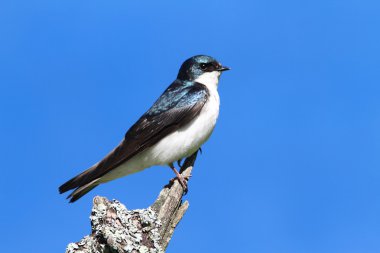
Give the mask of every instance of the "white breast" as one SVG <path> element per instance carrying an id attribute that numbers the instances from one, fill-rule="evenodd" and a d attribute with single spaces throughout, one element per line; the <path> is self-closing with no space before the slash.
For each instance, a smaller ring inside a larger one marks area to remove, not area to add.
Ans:
<path id="1" fill-rule="evenodd" d="M 220 73 L 218 72 L 212 72 L 203 75 L 195 81 L 206 85 L 209 91 L 209 97 L 202 109 L 199 115 L 188 124 L 182 128 L 170 134 L 153 146 L 135 156 L 128 161 L 104 176 L 101 181 L 104 182 L 123 176 L 137 172 L 154 165 L 166 165 L 193 154 L 210 136 L 215 126 L 219 113 L 219 106 L 220 102 L 217 90 L 218 81 Z"/>
<path id="2" fill-rule="evenodd" d="M 210 96 L 201 111 L 198 117 L 197 117 L 186 126 L 171 134 L 166 137 L 150 149 L 149 153 L 151 153 L 145 157 L 151 156 L 157 164 L 165 165 L 190 155 L 196 151 L 210 136 L 215 126 L 219 111 L 219 96 L 217 92 L 210 92 Z"/>

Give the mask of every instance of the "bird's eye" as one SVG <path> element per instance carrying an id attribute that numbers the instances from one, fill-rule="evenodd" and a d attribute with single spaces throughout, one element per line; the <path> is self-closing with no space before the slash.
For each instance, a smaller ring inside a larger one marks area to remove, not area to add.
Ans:
<path id="1" fill-rule="evenodd" d="M 205 63 L 201 63 L 203 64 L 200 64 L 201 69 L 204 70 L 208 67 L 207 66 Z"/>

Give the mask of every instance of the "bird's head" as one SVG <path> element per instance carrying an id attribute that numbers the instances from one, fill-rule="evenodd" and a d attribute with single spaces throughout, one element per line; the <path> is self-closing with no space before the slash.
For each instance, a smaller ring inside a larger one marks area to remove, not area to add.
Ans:
<path id="1" fill-rule="evenodd" d="M 209 56 L 203 55 L 198 55 L 190 58 L 185 61 L 182 65 L 179 71 L 177 78 L 181 80 L 192 81 L 196 81 L 201 83 L 209 79 L 214 79 L 218 80 L 221 72 L 231 69 L 221 65 L 218 61 L 213 58 Z"/>

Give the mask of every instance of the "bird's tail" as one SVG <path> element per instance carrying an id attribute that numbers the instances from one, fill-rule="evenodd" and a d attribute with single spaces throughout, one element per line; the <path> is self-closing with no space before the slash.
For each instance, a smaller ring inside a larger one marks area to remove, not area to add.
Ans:
<path id="1" fill-rule="evenodd" d="M 92 181 L 91 182 L 77 188 L 66 198 L 70 199 L 70 201 L 68 202 L 72 203 L 79 199 L 87 193 L 93 189 L 100 184 L 99 181 L 99 179 L 96 179 Z"/>
<path id="2" fill-rule="evenodd" d="M 68 191 L 72 189 L 74 189 L 74 191 L 66 198 L 71 198 L 69 202 L 74 202 L 94 188 L 98 185 L 100 184 L 99 179 L 100 178 L 91 178 L 91 176 L 96 169 L 98 165 L 97 163 L 90 168 L 76 176 L 72 178 L 68 181 L 63 184 L 59 187 L 59 193 L 61 194 Z"/>

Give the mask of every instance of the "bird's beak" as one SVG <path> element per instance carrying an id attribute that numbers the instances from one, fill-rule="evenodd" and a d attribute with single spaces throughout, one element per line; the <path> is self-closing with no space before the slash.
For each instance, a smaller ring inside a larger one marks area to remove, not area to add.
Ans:
<path id="1" fill-rule="evenodd" d="M 217 70 L 221 72 L 230 70 L 230 68 L 225 66 L 222 66 L 218 69 Z"/>

